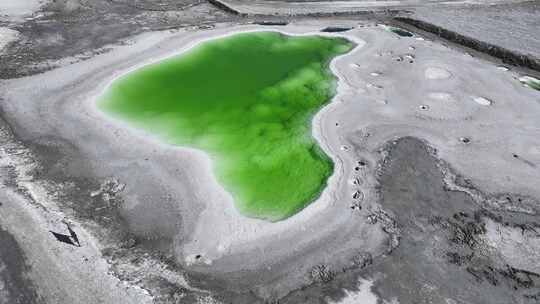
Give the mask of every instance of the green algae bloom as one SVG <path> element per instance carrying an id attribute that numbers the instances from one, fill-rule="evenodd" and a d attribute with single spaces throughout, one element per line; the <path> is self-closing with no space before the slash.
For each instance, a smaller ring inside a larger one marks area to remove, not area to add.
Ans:
<path id="1" fill-rule="evenodd" d="M 114 81 L 98 101 L 98 107 L 106 113 L 123 120 L 138 128 L 150 131 L 171 144 L 196 148 L 207 152 L 213 160 L 213 169 L 219 183 L 233 196 L 237 208 L 243 215 L 274 221 L 286 218 L 299 211 L 319 196 L 333 170 L 333 163 L 320 149 L 312 135 L 311 124 L 313 115 L 335 95 L 336 79 L 330 72 L 329 63 L 331 59 L 350 50 L 354 45 L 345 39 L 316 36 L 289 36 L 274 32 L 254 32 L 237 34 L 204 42 L 182 54 L 141 68 Z"/>

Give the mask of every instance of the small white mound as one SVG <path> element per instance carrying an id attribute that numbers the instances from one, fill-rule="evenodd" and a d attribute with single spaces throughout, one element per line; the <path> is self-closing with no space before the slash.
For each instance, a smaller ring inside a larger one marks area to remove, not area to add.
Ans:
<path id="1" fill-rule="evenodd" d="M 473 114 L 478 108 L 475 104 L 463 102 L 457 97 L 449 92 L 441 91 L 428 92 L 425 99 L 418 106 L 418 110 L 417 114 L 437 120 L 459 120 L 467 117 Z"/>
<path id="2" fill-rule="evenodd" d="M 371 89 L 372 88 L 376 89 L 380 89 L 384 88 L 382 86 L 371 83 L 366 83 L 366 87 Z"/>
<path id="3" fill-rule="evenodd" d="M 425 70 L 425 75 L 426 79 L 435 80 L 443 79 L 447 79 L 451 77 L 453 75 L 447 70 L 442 68 L 434 67 L 430 67 Z"/>
<path id="4" fill-rule="evenodd" d="M 451 102 L 455 102 L 455 100 L 452 94 L 444 92 L 431 92 L 433 93 L 429 93 L 428 96 L 431 99 L 440 101 Z"/>
<path id="5" fill-rule="evenodd" d="M 187 265 L 192 265 L 196 264 L 203 265 L 210 265 L 212 264 L 212 260 L 208 258 L 201 254 L 196 254 L 198 255 L 193 254 L 195 255 L 190 255 L 185 258 L 185 261 Z"/>
<path id="6" fill-rule="evenodd" d="M 492 103 L 492 101 L 486 98 L 482 97 L 474 97 L 473 100 L 480 105 L 485 106 L 490 106 Z"/>

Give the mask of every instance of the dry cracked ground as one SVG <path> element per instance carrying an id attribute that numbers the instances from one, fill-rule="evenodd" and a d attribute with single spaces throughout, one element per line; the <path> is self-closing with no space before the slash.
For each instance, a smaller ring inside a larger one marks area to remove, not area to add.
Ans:
<path id="1" fill-rule="evenodd" d="M 341 1 L 334 3 L 321 1 L 91 0 L 1 0 L 0 13 L 0 304 L 113 303 L 480 303 L 540 303 L 540 91 L 519 81 L 525 76 L 537 77 L 539 31 L 538 2 L 506 1 L 427 1 Z M 314 129 L 323 148 L 336 163 L 336 172 L 321 198 L 294 217 L 274 224 L 239 217 L 222 189 L 206 186 L 215 182 L 201 152 L 165 145 L 94 112 L 94 99 L 114 77 L 149 60 L 175 54 L 197 41 L 248 30 L 274 30 L 292 34 L 319 33 L 342 36 L 357 43 L 354 51 L 333 61 L 332 70 L 339 77 L 337 95 L 315 118 Z M 420 30 L 397 16 L 429 23 Z M 343 12 L 353 4 L 355 12 Z M 392 31 L 394 25 L 408 30 Z"/>

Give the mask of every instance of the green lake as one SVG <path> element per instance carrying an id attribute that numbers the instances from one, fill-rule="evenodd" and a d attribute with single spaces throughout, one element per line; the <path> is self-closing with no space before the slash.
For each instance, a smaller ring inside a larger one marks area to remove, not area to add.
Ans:
<path id="1" fill-rule="evenodd" d="M 315 36 L 290 36 L 274 32 L 251 32 L 236 34 L 203 42 L 184 53 L 138 69 L 115 80 L 98 99 L 98 107 L 111 116 L 154 134 L 173 145 L 197 148 L 208 153 L 213 162 L 213 169 L 218 181 L 233 197 L 237 209 L 246 216 L 275 221 L 289 217 L 305 207 L 319 196 L 333 170 L 333 162 L 318 146 L 311 129 L 313 117 L 335 94 L 337 80 L 328 67 L 331 59 L 352 49 L 354 44 L 343 38 Z"/>

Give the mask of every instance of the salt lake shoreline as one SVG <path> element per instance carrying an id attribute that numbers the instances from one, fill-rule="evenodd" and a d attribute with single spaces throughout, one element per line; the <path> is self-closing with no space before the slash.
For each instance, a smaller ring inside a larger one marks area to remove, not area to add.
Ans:
<path id="1" fill-rule="evenodd" d="M 382 230 L 381 224 L 372 224 L 366 219 L 370 212 L 379 210 L 375 173 L 381 156 L 377 152 L 381 145 L 404 136 L 423 138 L 438 150 L 438 154 L 479 185 L 491 192 L 512 191 L 538 196 L 539 190 L 527 183 L 539 175 L 524 163 L 517 163 L 513 153 L 536 162 L 540 145 L 532 127 L 538 108 L 534 103 L 536 91 L 526 89 L 509 73 L 498 70 L 494 65 L 431 41 L 399 38 L 372 23 L 359 25 L 351 31 L 338 34 L 319 33 L 323 24 L 306 22 L 279 27 L 240 25 L 199 32 L 167 31 L 143 34 L 107 53 L 39 75 L 2 82 L 1 95 L 6 99 L 6 117 L 17 125 L 22 137 L 28 140 L 45 138 L 71 157 L 69 171 L 76 176 L 89 176 L 101 179 L 113 177 L 126 184 L 122 197 L 124 201 L 123 215 L 134 234 L 142 238 L 163 240 L 165 248 L 173 243 L 174 255 L 187 271 L 216 279 L 224 288 L 237 292 L 252 292 L 262 298 L 277 298 L 314 281 L 310 274 L 314 266 L 325 265 L 331 269 L 342 269 L 363 249 L 377 258 L 386 255 L 390 236 Z M 343 37 L 357 42 L 355 50 L 331 60 L 330 68 L 338 80 L 337 94 L 313 119 L 313 135 L 335 165 L 334 172 L 320 198 L 297 214 L 281 222 L 273 223 L 247 218 L 237 212 L 231 198 L 213 177 L 210 159 L 203 151 L 166 145 L 154 136 L 111 118 L 96 108 L 95 100 L 114 79 L 142 66 L 176 55 L 203 41 L 242 32 L 271 30 L 291 35 L 327 35 Z M 438 94 L 443 91 L 451 93 L 458 106 L 427 100 L 428 92 Z M 446 79 L 425 80 L 425 71 L 432 67 L 452 71 Z M 517 100 L 526 109 L 521 120 L 513 120 L 514 107 L 507 99 Z M 351 210 L 352 194 L 361 192 L 363 211 Z M 484 96 L 494 102 L 486 107 L 473 101 L 476 96 Z M 466 146 L 458 140 L 468 135 L 473 141 Z M 414 63 L 404 62 L 403 57 L 412 53 Z M 504 119 L 513 125 L 504 127 L 495 123 Z M 361 177 L 362 185 L 351 185 L 351 180 Z M 500 141 L 518 144 L 501 147 Z M 481 80 L 489 74 L 493 84 Z M 504 176 L 512 174 L 514 181 L 506 181 Z M 512 134 L 503 128 L 522 130 Z M 366 166 L 356 171 L 359 160 Z M 428 111 L 419 107 L 429 102 Z M 413 93 L 407 89 L 416 86 Z"/>
<path id="2" fill-rule="evenodd" d="M 194 266 L 197 270 L 211 264 L 225 255 L 241 255 L 243 250 L 249 251 L 264 244 L 270 244 L 286 235 L 290 235 L 292 231 L 300 235 L 304 234 L 306 224 L 316 227 L 333 222 L 324 218 L 328 208 L 334 207 L 338 189 L 348 185 L 348 177 L 342 173 L 353 171 L 354 159 L 344 160 L 338 153 L 340 146 L 331 147 L 324 135 L 324 129 L 334 127 L 336 123 L 329 120 L 322 122 L 324 115 L 338 105 L 344 87 L 343 78 L 335 64 L 339 60 L 353 54 L 363 47 L 365 42 L 353 36 L 349 36 L 344 33 L 324 33 L 309 27 L 291 27 L 285 29 L 262 26 L 240 26 L 226 29 L 194 34 L 183 47 L 149 58 L 143 62 L 118 71 L 112 78 L 99 85 L 98 93 L 91 95 L 84 104 L 88 107 L 88 113 L 119 128 L 127 130 L 138 137 L 143 137 L 157 147 L 171 148 L 183 154 L 192 154 L 194 160 L 201 163 L 204 171 L 196 174 L 204 175 L 205 182 L 199 185 L 204 193 L 219 194 L 219 206 L 212 205 L 216 200 L 209 201 L 195 230 L 188 233 L 194 242 L 183 245 L 179 244 L 177 253 L 184 258 L 184 266 Z M 319 198 L 291 217 L 275 223 L 247 217 L 237 211 L 231 196 L 217 181 L 212 171 L 212 161 L 205 152 L 187 147 L 177 147 L 169 145 L 153 135 L 135 128 L 117 119 L 113 119 L 97 108 L 95 100 L 117 79 L 135 70 L 171 57 L 178 56 L 206 41 L 226 37 L 240 33 L 259 32 L 277 32 L 290 36 L 307 36 L 316 35 L 326 37 L 337 37 L 346 39 L 354 44 L 353 49 L 345 54 L 334 57 L 329 63 L 329 67 L 336 79 L 336 92 L 333 98 L 322 107 L 312 119 L 312 132 L 319 145 L 334 163 L 334 170 Z M 330 231 L 336 231 L 340 225 L 333 227 L 327 227 L 327 236 L 332 237 Z M 289 253 L 280 252 L 273 260 L 277 261 Z M 317 236 L 313 236 L 309 243 L 318 242 Z M 312 218 L 317 215 L 322 217 L 313 222 Z M 206 240 L 209 244 L 201 245 L 201 239 Z M 204 219 L 205 211 L 211 214 Z M 220 218 L 220 214 L 226 214 L 229 216 Z M 348 213 L 347 208 L 342 208 L 344 212 Z M 227 267 L 227 271 L 235 270 Z"/>

